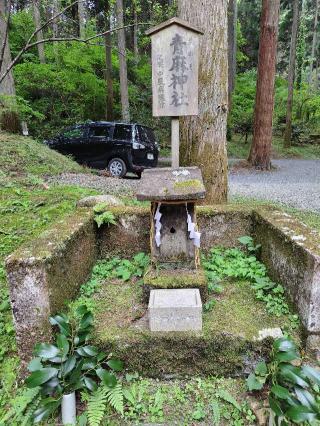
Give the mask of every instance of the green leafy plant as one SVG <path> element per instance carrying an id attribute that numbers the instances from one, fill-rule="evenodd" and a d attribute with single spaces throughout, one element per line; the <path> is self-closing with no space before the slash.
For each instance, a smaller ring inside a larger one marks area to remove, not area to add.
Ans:
<path id="1" fill-rule="evenodd" d="M 297 366 L 301 359 L 293 341 L 287 338 L 281 338 L 275 340 L 273 344 L 270 363 L 260 362 L 252 373 L 247 377 L 247 386 L 250 391 L 258 391 L 268 386 L 269 392 L 269 403 L 271 411 L 271 424 L 277 424 L 286 425 L 292 423 L 297 423 L 314 424 L 314 422 L 320 420 L 320 371 L 315 369 L 308 365 Z"/>
<path id="2" fill-rule="evenodd" d="M 93 316 L 84 305 L 77 309 L 77 317 L 72 319 L 62 313 L 50 318 L 50 323 L 58 328 L 59 332 L 56 337 L 56 344 L 41 343 L 36 345 L 34 352 L 36 357 L 30 363 L 28 367 L 31 373 L 26 380 L 28 388 L 40 388 L 42 399 L 34 414 L 34 423 L 39 422 L 48 417 L 60 406 L 63 394 L 67 394 L 80 389 L 86 389 L 94 392 L 97 388 L 97 379 L 99 378 L 103 384 L 109 388 L 114 388 L 117 384 L 116 376 L 104 368 L 105 366 L 114 371 L 121 371 L 123 367 L 122 361 L 107 358 L 106 354 L 102 353 L 94 346 L 88 344 L 93 325 Z"/>
<path id="3" fill-rule="evenodd" d="M 23 388 L 20 394 L 16 396 L 13 402 L 12 407 L 0 421 L 0 425 L 6 425 L 9 421 L 14 424 L 18 424 L 21 426 L 25 426 L 31 424 L 33 413 L 39 405 L 41 399 L 40 392 L 40 387 L 36 387 L 31 389 Z"/>
<path id="4" fill-rule="evenodd" d="M 114 387 L 109 387 L 105 385 L 99 386 L 87 399 L 87 406 L 86 415 L 90 426 L 99 426 L 101 423 L 106 412 L 107 405 L 109 405 L 117 412 L 123 415 L 124 409 L 124 402 L 122 385 L 119 381 Z"/>
<path id="5" fill-rule="evenodd" d="M 111 259 L 102 260 L 97 262 L 93 269 L 92 275 L 89 281 L 83 284 L 80 289 L 81 295 L 88 297 L 92 296 L 97 291 L 104 280 L 116 278 L 125 281 L 127 281 L 133 278 L 138 278 L 142 277 L 150 262 L 150 257 L 141 251 L 130 260 L 126 259 L 120 259 L 118 256 Z"/>
<path id="6" fill-rule="evenodd" d="M 249 253 L 250 252 L 255 253 L 261 248 L 261 244 L 259 244 L 255 245 L 252 237 L 248 236 L 243 236 L 239 238 L 238 237 L 238 241 L 245 246 Z"/>
<path id="7" fill-rule="evenodd" d="M 208 281 L 208 286 L 211 291 L 221 292 L 223 288 L 222 285 L 225 278 L 239 279 L 249 281 L 255 293 L 257 299 L 265 303 L 268 313 L 275 316 L 288 315 L 290 320 L 290 325 L 292 329 L 299 327 L 299 320 L 297 315 L 291 314 L 285 296 L 285 290 L 281 285 L 274 282 L 268 277 L 266 268 L 252 253 L 259 249 L 259 246 L 255 246 L 251 237 L 242 237 L 238 239 L 247 248 L 248 254 L 236 248 L 227 249 L 216 247 L 210 250 L 209 255 L 202 258 L 202 263 L 205 270 Z"/>
<path id="8" fill-rule="evenodd" d="M 107 205 L 106 203 L 101 203 L 96 205 L 93 209 L 95 214 L 94 218 L 96 223 L 99 229 L 103 224 L 111 225 L 115 225 L 116 223 L 115 217 L 113 213 L 107 210 L 106 211 Z"/>
<path id="9" fill-rule="evenodd" d="M 216 304 L 217 303 L 215 299 L 212 299 L 208 301 L 204 304 L 204 310 L 205 312 L 209 312 L 212 311 L 212 310 Z"/>

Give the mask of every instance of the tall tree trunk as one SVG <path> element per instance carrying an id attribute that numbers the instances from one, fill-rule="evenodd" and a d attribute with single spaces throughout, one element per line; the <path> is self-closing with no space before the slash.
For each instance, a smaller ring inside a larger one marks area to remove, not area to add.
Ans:
<path id="1" fill-rule="evenodd" d="M 302 77 L 305 60 L 306 44 L 306 0 L 302 0 L 301 14 L 300 18 L 298 35 L 297 44 L 296 60 L 297 64 L 296 69 L 296 86 L 299 91 L 301 89 L 302 81 Z M 297 113 L 297 119 L 299 114 L 299 109 Z"/>
<path id="2" fill-rule="evenodd" d="M 237 42 L 237 0 L 229 0 L 228 13 L 228 95 L 229 111 L 231 108 L 232 98 L 232 94 L 235 86 L 236 70 L 236 64 Z"/>
<path id="3" fill-rule="evenodd" d="M 179 0 L 178 4 L 179 10 L 179 17 L 194 25 L 204 32 L 200 42 L 199 63 L 199 116 L 181 118 L 181 138 L 180 161 L 181 165 L 196 165 L 201 168 L 206 188 L 206 203 L 222 203 L 227 201 L 227 164 L 226 141 L 226 129 L 228 105 L 228 65 L 227 48 L 228 44 L 227 35 L 227 16 L 228 0 Z"/>
<path id="4" fill-rule="evenodd" d="M 133 37 L 133 42 L 134 52 L 135 62 L 138 63 L 139 58 L 138 39 L 138 19 L 137 6 L 136 2 L 137 1 L 133 2 L 133 6 L 134 10 L 133 9 L 134 18 Z"/>
<path id="5" fill-rule="evenodd" d="M 52 16 L 54 16 L 58 14 L 60 9 L 59 6 L 59 0 L 53 0 L 52 3 Z M 59 17 L 52 22 L 52 25 L 53 37 L 57 37 L 58 35 L 58 21 Z"/>
<path id="6" fill-rule="evenodd" d="M 79 0 L 78 3 L 78 12 L 79 28 L 79 32 L 80 38 L 84 39 L 85 37 L 85 30 L 86 16 L 85 5 L 84 0 Z"/>
<path id="7" fill-rule="evenodd" d="M 254 129 L 252 145 L 248 161 L 255 167 L 262 170 L 269 170 L 271 167 L 272 127 L 274 104 L 274 90 L 276 67 L 276 61 L 279 19 L 280 0 L 263 0 L 262 5 L 261 30 L 260 37 L 257 85 L 254 118 Z"/>
<path id="8" fill-rule="evenodd" d="M 293 97 L 294 86 L 295 74 L 296 52 L 297 40 L 298 29 L 299 15 L 299 0 L 294 0 L 293 5 L 293 14 L 292 31 L 291 38 L 290 55 L 288 73 L 288 94 L 287 103 L 286 122 L 286 126 L 284 136 L 284 147 L 288 148 L 291 146 L 292 128 L 292 119 Z"/>
<path id="9" fill-rule="evenodd" d="M 314 22 L 313 31 L 313 36 L 312 47 L 310 65 L 310 69 L 308 81 L 310 86 L 312 84 L 313 76 L 314 65 L 316 58 L 315 59 L 317 45 L 317 41 L 318 21 L 318 17 L 320 6 L 320 0 L 316 0 L 316 6 Z"/>
<path id="10" fill-rule="evenodd" d="M 120 91 L 121 97 L 122 115 L 122 119 L 127 122 L 131 121 L 130 120 L 129 103 L 128 89 L 127 68 L 126 48 L 125 33 L 124 28 L 118 30 L 118 44 L 119 56 L 120 78 Z M 124 21 L 123 0 L 116 0 L 117 10 L 117 26 L 121 28 L 124 26 Z"/>
<path id="11" fill-rule="evenodd" d="M 112 67 L 112 37 L 110 32 L 105 35 L 105 47 L 106 69 L 105 73 L 106 89 L 106 119 L 112 122 L 113 118 L 113 90 Z M 107 0 L 105 10 L 105 27 L 106 31 L 111 30 L 110 19 L 110 4 L 109 0 Z"/>
<path id="12" fill-rule="evenodd" d="M 2 62 L 0 68 L 0 74 L 2 74 L 8 67 L 11 62 L 11 55 L 8 37 L 8 35 L 7 6 L 5 1 L 0 1 L 0 59 Z M 0 94 L 9 95 L 15 95 L 15 86 L 12 69 L 0 84 Z"/>
<path id="13" fill-rule="evenodd" d="M 40 3 L 39 0 L 33 0 L 33 12 L 34 22 L 36 29 L 40 28 L 41 26 L 41 15 L 39 7 Z M 40 63 L 45 63 L 45 57 L 44 44 L 40 42 L 37 46 L 38 54 Z M 38 41 L 43 40 L 43 31 L 41 30 L 39 31 L 38 31 L 36 36 L 37 40 Z"/>

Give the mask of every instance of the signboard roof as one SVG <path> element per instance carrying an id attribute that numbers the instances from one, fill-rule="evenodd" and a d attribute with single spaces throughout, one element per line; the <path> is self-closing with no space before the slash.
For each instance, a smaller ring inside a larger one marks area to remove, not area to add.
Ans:
<path id="1" fill-rule="evenodd" d="M 170 26 L 175 24 L 185 28 L 189 30 L 199 34 L 203 34 L 203 32 L 197 28 L 191 25 L 187 22 L 179 18 L 175 17 L 174 17 L 154 27 L 153 27 L 146 31 L 146 35 L 150 36 Z"/>

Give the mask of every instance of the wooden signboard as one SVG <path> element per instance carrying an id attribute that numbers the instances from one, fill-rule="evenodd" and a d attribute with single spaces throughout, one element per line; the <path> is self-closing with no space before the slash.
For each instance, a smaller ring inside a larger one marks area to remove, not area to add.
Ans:
<path id="1" fill-rule="evenodd" d="M 175 117 L 193 115 L 198 115 L 198 69 L 199 37 L 202 32 L 187 23 L 177 18 L 173 18 L 147 31 L 147 35 L 151 35 L 152 45 L 152 78 L 153 100 L 153 116 L 168 116 Z"/>

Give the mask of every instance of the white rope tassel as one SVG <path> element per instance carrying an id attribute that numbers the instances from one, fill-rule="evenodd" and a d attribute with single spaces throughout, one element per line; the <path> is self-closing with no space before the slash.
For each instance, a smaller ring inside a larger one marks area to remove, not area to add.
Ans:
<path id="1" fill-rule="evenodd" d="M 192 220 L 191 216 L 188 211 L 187 204 L 186 202 L 187 221 L 189 236 L 189 238 L 193 240 L 194 245 L 199 248 L 200 248 L 201 233 L 196 231 L 196 226 L 194 222 L 192 222 Z"/>
<path id="2" fill-rule="evenodd" d="M 155 231 L 156 229 L 155 235 L 155 239 L 156 245 L 158 248 L 161 244 L 161 232 L 162 225 L 160 221 L 162 216 L 162 212 L 161 214 L 160 211 L 161 203 L 159 203 L 154 217 L 155 223 Z"/>

